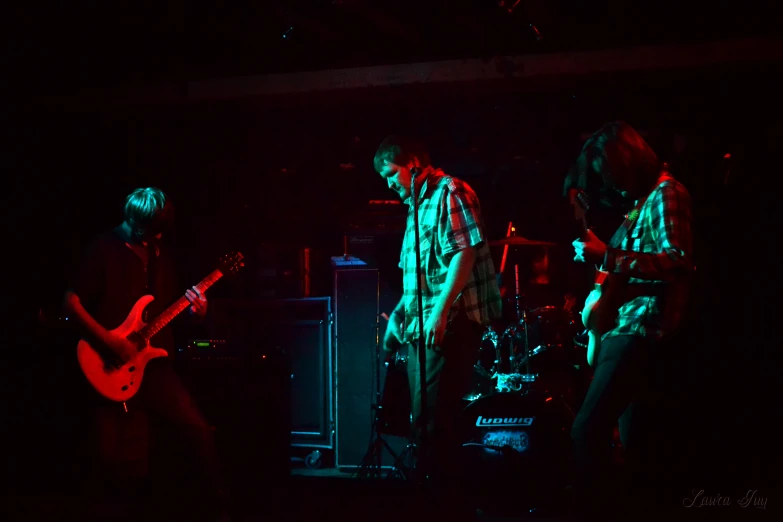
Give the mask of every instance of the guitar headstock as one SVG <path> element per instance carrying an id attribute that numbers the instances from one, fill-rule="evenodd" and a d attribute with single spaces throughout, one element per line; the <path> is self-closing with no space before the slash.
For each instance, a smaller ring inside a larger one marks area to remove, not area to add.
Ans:
<path id="1" fill-rule="evenodd" d="M 231 252 L 219 258 L 218 265 L 219 270 L 225 275 L 235 275 L 244 265 L 244 256 L 239 252 Z"/>

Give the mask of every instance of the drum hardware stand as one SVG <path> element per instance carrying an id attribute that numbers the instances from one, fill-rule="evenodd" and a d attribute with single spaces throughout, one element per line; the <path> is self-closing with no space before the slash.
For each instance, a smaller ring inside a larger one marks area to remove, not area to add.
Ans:
<path id="1" fill-rule="evenodd" d="M 488 340 L 491 342 L 494 349 L 495 355 L 493 365 L 488 373 L 481 365 L 481 360 L 476 366 L 479 371 L 487 377 L 491 378 L 491 376 L 498 372 L 500 360 L 499 357 L 499 336 L 492 326 L 490 324 L 482 337 L 482 344 Z"/>
<path id="2" fill-rule="evenodd" d="M 515 288 L 516 292 L 515 296 L 516 306 L 517 322 L 522 324 L 524 333 L 524 347 L 525 369 L 525 375 L 529 377 L 531 375 L 530 370 L 530 360 L 529 331 L 529 326 L 527 320 L 527 314 L 525 310 L 520 307 L 521 294 L 520 292 L 519 269 L 519 265 L 515 263 Z"/>
<path id="3" fill-rule="evenodd" d="M 530 357 L 531 355 L 529 343 L 529 327 L 527 323 L 527 316 L 526 311 L 523 311 L 523 320 L 525 324 L 524 335 L 525 362 L 525 375 L 530 376 Z"/>
<path id="4" fill-rule="evenodd" d="M 519 265 L 515 263 L 514 269 L 515 267 L 515 303 L 516 309 L 517 321 L 521 321 L 522 317 L 520 305 L 521 296 L 520 292 L 519 271 Z"/>
<path id="5" fill-rule="evenodd" d="M 373 417 L 369 447 L 356 474 L 357 478 L 381 478 L 381 464 L 384 447 L 395 460 L 395 470 L 400 457 L 393 450 L 386 440 L 382 437 L 380 429 L 381 394 L 380 383 L 380 366 L 381 362 L 380 353 L 380 304 L 380 282 L 379 280 L 376 295 L 377 302 L 376 306 L 375 341 L 375 399 L 371 406 L 371 410 Z"/>
<path id="6" fill-rule="evenodd" d="M 527 334 L 526 326 L 522 321 L 523 313 L 520 306 L 521 297 L 519 279 L 519 264 L 514 264 L 515 278 L 515 302 L 517 321 L 516 325 L 508 327 L 504 332 L 499 343 L 495 342 L 496 350 L 496 359 L 495 364 L 497 373 L 508 374 L 516 373 L 516 365 L 514 359 L 514 347 L 516 335 L 520 324 Z M 507 353 L 504 346 L 508 346 Z"/>

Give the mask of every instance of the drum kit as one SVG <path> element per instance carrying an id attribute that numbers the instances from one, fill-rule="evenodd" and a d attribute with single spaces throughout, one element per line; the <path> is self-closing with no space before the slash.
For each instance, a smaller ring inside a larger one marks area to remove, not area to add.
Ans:
<path id="1" fill-rule="evenodd" d="M 525 281 L 520 280 L 520 262 L 514 263 L 513 295 L 501 284 L 504 308 L 504 316 L 501 323 L 486 326 L 481 340 L 474 369 L 474 379 L 471 390 L 463 399 L 470 402 L 502 393 L 514 392 L 527 393 L 534 390 L 558 393 L 564 398 L 571 395 L 569 389 L 556 389 L 555 381 L 560 382 L 563 373 L 569 374 L 579 366 L 579 352 L 574 350 L 573 339 L 582 330 L 580 318 L 574 309 L 575 299 L 569 294 L 565 296 L 565 303 L 561 305 L 543 304 L 540 296 L 535 303 L 524 302 L 532 294 L 531 287 L 536 286 L 540 295 L 542 289 L 547 288 L 551 279 L 548 248 L 558 246 L 552 242 L 533 241 L 510 234 L 507 238 L 489 242 L 491 247 L 504 247 L 499 272 L 499 280 L 504 274 L 509 248 L 525 250 L 521 256 L 532 269 L 523 270 L 528 276 Z M 551 291 L 544 301 L 553 296 Z"/>
<path id="2" fill-rule="evenodd" d="M 500 322 L 486 326 L 477 349 L 472 381 L 458 422 L 463 451 L 459 458 L 470 472 L 466 475 L 476 480 L 474 491 L 512 484 L 516 487 L 529 478 L 529 488 L 541 488 L 564 477 L 570 453 L 570 428 L 589 379 L 584 370 L 585 351 L 573 341 L 583 329 L 578 312 L 574 308 L 576 300 L 568 293 L 562 305 L 551 304 L 555 294 L 549 282 L 558 278 L 549 264 L 549 251 L 556 243 L 529 240 L 515 235 L 510 224 L 508 238 L 489 242 L 490 247 L 504 247 L 498 274 L 504 312 Z M 386 433 L 400 435 L 409 428 L 409 409 L 399 409 L 396 431 L 387 426 Z M 513 257 L 513 292 L 502 282 L 508 258 Z M 405 352 L 399 352 L 393 367 L 405 366 L 408 360 Z M 386 388 L 391 379 L 387 373 Z"/>
<path id="3" fill-rule="evenodd" d="M 513 266 L 513 294 L 501 285 L 505 315 L 500 324 L 486 326 L 478 351 L 470 391 L 463 399 L 466 403 L 459 420 L 463 450 L 461 458 L 469 472 L 466 476 L 475 478 L 474 491 L 489 488 L 496 493 L 504 487 L 546 490 L 566 479 L 570 453 L 570 428 L 587 384 L 583 361 L 585 352 L 572 341 L 582 330 L 581 321 L 574 307 L 576 300 L 568 293 L 562 306 L 547 302 L 556 293 L 546 290 L 557 276 L 550 272 L 549 251 L 556 243 L 529 240 L 513 235 L 513 227 L 509 226 L 509 237 L 489 243 L 491 247 L 504 247 L 498 275 L 503 276 L 510 249 L 517 258 Z M 528 277 L 520 278 L 520 263 L 526 267 L 521 271 Z"/>

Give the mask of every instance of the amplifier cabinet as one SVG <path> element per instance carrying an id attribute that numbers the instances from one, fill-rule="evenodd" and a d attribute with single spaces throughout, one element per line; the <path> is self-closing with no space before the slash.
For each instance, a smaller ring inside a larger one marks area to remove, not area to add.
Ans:
<path id="1" fill-rule="evenodd" d="M 370 436 L 374 419 L 373 404 L 381 400 L 376 395 L 377 388 L 382 391 L 386 375 L 381 344 L 386 328 L 385 320 L 378 317 L 381 310 L 389 314 L 400 297 L 393 295 L 382 284 L 378 269 L 360 268 L 340 268 L 334 270 L 335 359 L 336 433 L 335 464 L 339 468 L 360 467 L 371 442 Z M 401 437 L 383 436 L 397 456 L 403 452 L 408 441 Z M 392 467 L 395 459 L 384 447 L 381 462 L 382 467 Z M 376 382 L 376 349 L 380 350 L 379 387 Z"/>
<path id="2" fill-rule="evenodd" d="M 245 346 L 256 346 L 255 350 L 281 352 L 286 354 L 290 365 L 290 378 L 286 380 L 290 386 L 291 413 L 290 417 L 291 445 L 316 448 L 333 449 L 334 441 L 332 338 L 332 322 L 331 297 L 312 297 L 314 298 L 255 300 L 218 300 L 211 304 L 212 316 L 210 335 L 212 339 L 226 339 L 230 344 L 241 340 Z"/>

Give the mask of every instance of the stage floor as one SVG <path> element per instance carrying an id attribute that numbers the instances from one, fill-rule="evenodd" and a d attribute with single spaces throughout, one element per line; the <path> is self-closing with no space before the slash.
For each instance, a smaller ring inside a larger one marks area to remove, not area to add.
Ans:
<path id="1" fill-rule="evenodd" d="M 395 522 L 415 520 L 420 518 L 436 519 L 446 499 L 417 492 L 410 483 L 397 479 L 359 479 L 352 470 L 344 471 L 333 468 L 317 469 L 295 468 L 289 477 L 247 496 L 235 499 L 232 521 L 273 521 L 290 522 L 306 520 L 337 520 L 345 522 Z M 43 496 L 1 497 L 3 515 L 0 519 L 25 521 L 42 520 L 97 520 L 132 521 L 157 520 L 199 520 L 184 514 L 188 503 L 185 499 L 181 505 L 164 508 L 149 503 L 139 508 L 138 502 L 96 502 L 87 507 L 81 497 L 49 495 Z M 478 522 L 534 521 L 565 522 L 585 519 L 570 514 L 565 497 L 560 497 L 560 502 L 543 502 L 520 489 L 511 495 L 517 506 L 497 508 L 496 498 L 473 496 L 469 499 L 478 510 L 463 520 Z M 752 515 L 769 515 L 768 512 L 716 506 L 711 509 L 686 509 L 682 505 L 656 513 L 642 505 L 633 516 L 621 515 L 619 511 L 601 516 L 601 520 L 652 520 L 656 521 L 743 520 Z M 542 508 L 529 510 L 538 501 Z M 459 522 L 451 517 L 448 522 Z"/>

